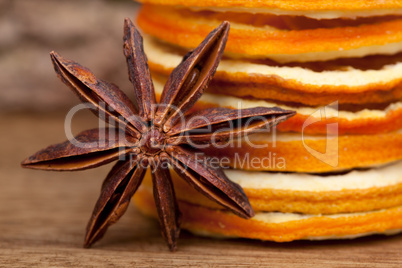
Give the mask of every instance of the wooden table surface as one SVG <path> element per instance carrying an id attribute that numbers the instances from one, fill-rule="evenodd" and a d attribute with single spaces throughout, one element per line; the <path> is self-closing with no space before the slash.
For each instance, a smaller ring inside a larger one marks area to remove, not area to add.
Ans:
<path id="1" fill-rule="evenodd" d="M 0 186 L 0 267 L 108 267 L 119 266 L 142 267 L 196 266 L 205 267 L 228 266 L 257 267 L 261 266 L 278 267 L 310 267 L 315 264 L 324 267 L 402 267 L 402 236 L 376 236 L 352 240 L 280 243 L 263 242 L 241 239 L 221 240 L 198 237 L 183 231 L 180 238 L 178 252 L 170 253 L 160 235 L 156 221 L 141 216 L 132 205 L 121 220 L 110 228 L 104 238 L 90 249 L 82 249 L 85 227 L 99 193 L 101 183 L 106 175 L 110 166 L 79 172 L 49 172 L 21 169 L 19 164 L 25 157 L 46 146 L 64 140 L 64 113 L 53 113 L 49 114 L 0 114 L 0 130 L 1 136 L 0 165 L 1 169 Z M 91 125 L 96 127 L 97 119 L 93 116 L 82 113 L 74 119 L 74 131 L 83 130 Z"/>

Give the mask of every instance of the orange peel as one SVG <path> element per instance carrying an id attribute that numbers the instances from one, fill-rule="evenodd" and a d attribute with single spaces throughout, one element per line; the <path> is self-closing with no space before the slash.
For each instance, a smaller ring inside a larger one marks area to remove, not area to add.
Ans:
<path id="1" fill-rule="evenodd" d="M 365 109 L 357 112 L 343 111 L 338 111 L 330 107 L 298 107 L 283 105 L 261 100 L 256 100 L 244 99 L 223 95 L 204 93 L 193 108 L 196 110 L 214 107 L 224 107 L 240 109 L 240 108 L 263 107 L 270 107 L 277 106 L 287 110 L 294 110 L 298 114 L 276 126 L 278 130 L 284 132 L 301 132 L 305 134 L 327 134 L 336 133 L 340 135 L 353 134 L 366 134 L 364 135 L 385 133 L 399 130 L 402 126 L 402 102 L 393 103 L 383 110 L 375 110 Z M 154 77 L 155 93 L 158 99 L 160 97 L 164 83 Z M 310 120 L 315 122 L 309 125 Z"/>
<path id="2" fill-rule="evenodd" d="M 318 0 L 314 1 L 304 0 L 299 1 L 273 0 L 258 1 L 242 0 L 233 1 L 225 0 L 206 0 L 202 1 L 196 0 L 135 0 L 147 4 L 152 4 L 168 6 L 180 6 L 203 10 L 234 11 L 256 13 L 268 13 L 282 15 L 305 16 L 320 19 L 330 19 L 342 17 L 349 18 L 386 15 L 389 14 L 401 14 L 402 1 L 375 1 L 353 0 L 340 1 L 332 0 Z"/>
<path id="3" fill-rule="evenodd" d="M 397 170 L 402 167 L 402 161 L 384 167 L 361 171 L 352 171 L 348 173 L 339 175 L 335 174 L 323 176 L 307 174 L 293 173 L 286 174 L 282 173 L 255 172 L 226 169 L 225 172 L 229 179 L 239 184 L 246 194 L 255 212 L 273 212 L 315 214 L 331 214 L 363 212 L 402 206 L 402 175 Z M 223 207 L 213 202 L 193 189 L 174 172 L 171 172 L 177 199 L 195 205 L 222 210 Z M 144 187 L 152 192 L 152 181 L 149 172 L 144 179 Z"/>
<path id="4" fill-rule="evenodd" d="M 257 212 L 254 218 L 246 220 L 221 210 L 195 205 L 179 200 L 178 203 L 182 216 L 182 228 L 194 232 L 194 233 L 216 237 L 236 237 L 285 242 L 302 239 L 318 240 L 324 239 L 352 238 L 374 234 L 394 234 L 400 232 L 402 228 L 402 207 L 400 206 L 376 211 L 355 213 L 351 213 L 328 215 L 303 215 L 291 213 L 269 212 Z M 143 187 L 141 187 L 134 196 L 134 201 L 141 212 L 149 216 L 156 218 L 156 211 L 152 193 Z"/>
<path id="5" fill-rule="evenodd" d="M 234 23 L 229 15 L 227 20 L 231 22 L 231 31 L 225 50 L 226 55 L 239 56 L 245 56 L 257 58 L 269 58 L 279 62 L 327 60 L 343 57 L 359 57 L 376 54 L 393 54 L 402 51 L 402 19 L 398 17 L 382 22 L 352 26 L 329 28 L 323 28 L 299 30 L 283 30 L 270 26 L 255 26 L 251 24 Z M 188 10 L 164 6 L 144 5 L 139 13 L 137 22 L 144 32 L 172 44 L 188 48 L 194 48 L 204 36 L 220 23 L 225 18 L 221 16 L 214 20 L 212 15 L 208 18 L 203 14 Z"/>
<path id="6" fill-rule="evenodd" d="M 229 167 L 247 170 L 262 171 L 305 172 L 313 173 L 322 172 L 330 172 L 358 168 L 383 165 L 395 161 L 402 159 L 402 131 L 375 135 L 345 135 L 337 137 L 331 136 L 313 136 L 296 134 L 278 133 L 272 138 L 273 134 L 268 133 L 264 135 L 260 134 L 251 136 L 244 139 L 233 142 L 234 146 L 229 145 L 217 147 L 210 147 L 202 149 L 207 155 L 226 160 Z M 251 165 L 244 160 L 256 160 Z"/>
<path id="7" fill-rule="evenodd" d="M 250 98 L 274 100 L 285 102 L 292 102 L 304 104 L 310 106 L 324 105 L 337 101 L 341 104 L 347 103 L 351 104 L 365 104 L 384 103 L 402 100 L 402 64 L 394 56 L 372 56 L 362 59 L 350 59 L 346 62 L 326 62 L 316 63 L 322 68 L 328 68 L 321 71 L 312 70 L 309 66 L 315 66 L 314 63 L 293 65 L 277 65 L 272 63 L 225 59 L 222 60 L 212 81 L 207 91 L 212 93 L 243 98 Z M 151 70 L 156 74 L 167 77 L 176 65 L 180 63 L 182 56 L 180 52 L 147 36 L 144 36 L 145 48 Z M 376 65 L 376 69 L 359 69 L 360 66 Z M 355 68 L 347 64 L 355 64 Z M 399 58 L 402 59 L 402 53 Z"/>

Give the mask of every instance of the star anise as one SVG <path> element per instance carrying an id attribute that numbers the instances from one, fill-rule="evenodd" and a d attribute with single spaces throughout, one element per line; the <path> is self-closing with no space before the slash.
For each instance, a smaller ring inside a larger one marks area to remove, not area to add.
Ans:
<path id="1" fill-rule="evenodd" d="M 196 189 L 232 212 L 243 218 L 251 218 L 254 213 L 245 194 L 239 185 L 230 181 L 219 167 L 215 167 L 205 157 L 201 162 L 196 155 L 197 144 L 215 144 L 246 135 L 268 126 L 272 126 L 292 116 L 295 112 L 274 108 L 258 108 L 238 110 L 223 108 L 212 108 L 190 114 L 186 113 L 200 97 L 216 70 L 225 46 L 229 30 L 229 23 L 225 22 L 209 34 L 199 46 L 185 56 L 183 60 L 171 74 L 165 86 L 158 106 L 156 100 L 146 56 L 143 50 L 142 37 L 130 20 L 126 18 L 124 30 L 124 54 L 128 63 L 129 78 L 134 87 L 136 105 L 115 85 L 96 78 L 91 71 L 75 62 L 64 58 L 51 51 L 51 59 L 57 74 L 61 80 L 75 92 L 82 101 L 91 104 L 96 115 L 112 125 L 106 128 L 93 129 L 82 132 L 73 140 L 47 147 L 22 162 L 23 167 L 48 170 L 69 171 L 93 168 L 117 160 L 102 186 L 101 193 L 88 224 L 84 247 L 88 247 L 102 237 L 109 226 L 117 221 L 125 212 L 133 195 L 141 183 L 147 169 L 150 165 L 152 173 L 154 196 L 163 235 L 171 250 L 175 250 L 180 228 L 180 214 L 176 200 L 168 167 L 169 165 L 185 180 Z"/>

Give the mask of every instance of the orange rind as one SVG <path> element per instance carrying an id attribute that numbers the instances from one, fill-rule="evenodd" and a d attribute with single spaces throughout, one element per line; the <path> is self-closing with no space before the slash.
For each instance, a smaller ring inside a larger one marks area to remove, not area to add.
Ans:
<path id="1" fill-rule="evenodd" d="M 310 106 L 325 105 L 337 101 L 341 104 L 369 104 L 394 102 L 402 99 L 402 63 L 402 53 L 398 56 L 372 56 L 360 59 L 339 60 L 330 62 L 317 62 L 288 65 L 279 65 L 273 62 L 223 59 L 220 64 L 214 77 L 207 91 L 212 93 L 243 98 L 249 98 L 281 101 L 282 102 L 294 102 Z M 150 68 L 154 73 L 167 77 L 178 63 L 179 64 L 183 55 L 178 50 L 145 35 L 144 40 Z"/>
<path id="2" fill-rule="evenodd" d="M 167 6 L 179 6 L 202 10 L 232 11 L 256 13 L 266 13 L 282 15 L 305 16 L 320 19 L 330 19 L 342 17 L 346 18 L 365 17 L 378 16 L 392 14 L 402 14 L 402 1 L 375 1 L 353 0 L 342 1 L 330 0 L 329 1 L 323 0 L 312 1 L 306 0 L 297 1 L 273 0 L 258 1 L 242 0 L 233 1 L 225 0 L 206 0 L 202 1 L 196 0 L 135 0 L 147 4 L 153 4 Z"/>
<path id="3" fill-rule="evenodd" d="M 343 174 L 314 175 L 305 173 L 289 173 L 255 172 L 230 169 L 225 169 L 225 173 L 229 179 L 239 184 L 246 194 L 255 212 L 271 212 L 317 214 L 332 214 L 364 212 L 402 206 L 402 173 L 398 172 L 402 169 L 402 161 L 382 167 L 365 170 L 356 170 Z M 185 202 L 213 209 L 225 209 L 199 193 L 179 177 L 175 172 L 171 172 L 177 198 Z M 147 174 L 144 180 L 144 186 L 147 190 L 152 191 L 152 182 L 150 174 Z"/>
<path id="4" fill-rule="evenodd" d="M 402 128 L 402 102 L 392 103 L 382 110 L 364 109 L 356 112 L 348 111 L 339 111 L 331 106 L 319 107 L 301 107 L 284 105 L 262 100 L 244 99 L 223 95 L 204 93 L 194 106 L 194 110 L 216 107 L 223 107 L 239 109 L 243 109 L 255 107 L 272 107 L 277 106 L 286 110 L 295 110 L 297 114 L 284 122 L 280 123 L 277 127 L 278 130 L 284 132 L 301 132 L 305 134 L 337 134 L 341 135 L 352 134 L 375 134 L 391 132 Z M 163 91 L 163 83 L 154 77 L 155 93 L 158 99 Z"/>
<path id="5" fill-rule="evenodd" d="M 226 47 L 225 54 L 234 57 L 268 58 L 280 62 L 292 62 L 321 61 L 339 58 L 360 57 L 376 54 L 394 54 L 402 51 L 402 17 L 396 16 L 389 19 L 374 18 L 372 23 L 362 22 L 362 24 L 344 27 L 342 21 L 338 27 L 325 27 L 300 30 L 292 26 L 288 29 L 278 28 L 271 24 L 256 25 L 252 14 L 246 13 L 240 15 L 236 13 L 226 13 L 206 11 L 198 12 L 185 9 L 166 6 L 144 5 L 140 11 L 137 22 L 144 32 L 169 43 L 188 48 L 194 48 L 201 40 L 209 32 L 223 20 L 231 21 L 231 32 Z M 236 22 L 237 17 L 251 16 L 248 23 L 244 20 Z M 285 18 L 291 21 L 290 25 L 299 23 L 293 21 L 293 17 Z M 268 15 L 268 22 L 272 22 L 271 15 Z"/>
<path id="6" fill-rule="evenodd" d="M 225 159 L 225 165 L 237 169 L 260 171 L 305 172 L 313 173 L 338 171 L 356 168 L 378 166 L 402 159 L 402 131 L 375 135 L 352 135 L 332 136 L 308 135 L 281 133 L 274 133 L 258 134 L 217 146 L 201 149 L 208 155 L 215 158 Z"/>
<path id="7" fill-rule="evenodd" d="M 216 237 L 236 237 L 283 242 L 304 239 L 316 240 L 323 239 L 353 238 L 373 234 L 394 234 L 400 232 L 402 228 L 402 206 L 366 212 L 347 213 L 328 215 L 316 215 L 310 214 L 306 215 L 293 213 L 271 212 L 257 212 L 254 218 L 248 220 L 240 218 L 225 211 L 192 204 L 178 199 L 178 203 L 182 216 L 181 220 L 183 228 L 198 234 L 206 235 Z M 134 200 L 139 210 L 145 214 L 155 218 L 157 217 L 155 206 L 151 189 L 145 187 L 141 187 L 134 196 Z"/>

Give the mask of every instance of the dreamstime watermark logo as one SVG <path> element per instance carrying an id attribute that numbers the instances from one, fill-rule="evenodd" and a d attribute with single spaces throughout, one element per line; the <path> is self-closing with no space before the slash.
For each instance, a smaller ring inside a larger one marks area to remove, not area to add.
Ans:
<path id="1" fill-rule="evenodd" d="M 195 153 L 194 159 L 187 159 L 193 163 L 183 163 L 187 166 L 193 166 L 198 164 L 207 165 L 214 168 L 225 167 L 230 167 L 238 169 L 265 170 L 286 170 L 286 156 L 271 150 L 277 147 L 277 141 L 284 134 L 278 134 L 275 127 L 270 127 L 275 118 L 268 116 L 250 116 L 243 114 L 241 110 L 235 110 L 215 109 L 208 113 L 195 112 L 190 116 L 183 115 L 178 107 L 170 107 L 169 117 L 174 119 L 174 124 L 166 133 L 159 128 L 152 127 L 152 122 L 144 122 L 140 117 L 125 110 L 118 112 L 112 109 L 104 103 L 100 103 L 96 106 L 90 103 L 84 103 L 75 106 L 68 113 L 65 120 L 65 133 L 70 143 L 79 148 L 97 148 L 96 153 L 111 151 L 121 160 L 135 159 L 137 154 L 145 152 L 142 164 L 148 165 L 146 149 L 157 154 L 165 149 L 168 140 L 170 145 L 184 144 L 188 147 L 198 149 L 199 153 Z M 304 130 L 316 123 L 321 124 L 330 118 L 338 116 L 338 103 L 336 102 L 318 109 L 307 118 L 302 127 L 301 140 L 306 151 L 318 160 L 334 167 L 338 165 L 338 123 L 326 124 L 326 143 L 324 152 L 312 147 L 306 141 L 310 139 Z M 99 118 L 98 129 L 91 132 L 91 139 L 84 135 L 74 135 L 72 131 L 72 123 L 76 114 L 85 109 L 91 109 Z M 243 103 L 239 102 L 237 109 L 241 109 Z M 253 135 L 246 135 L 252 129 Z M 157 105 L 154 110 L 161 107 Z"/>

